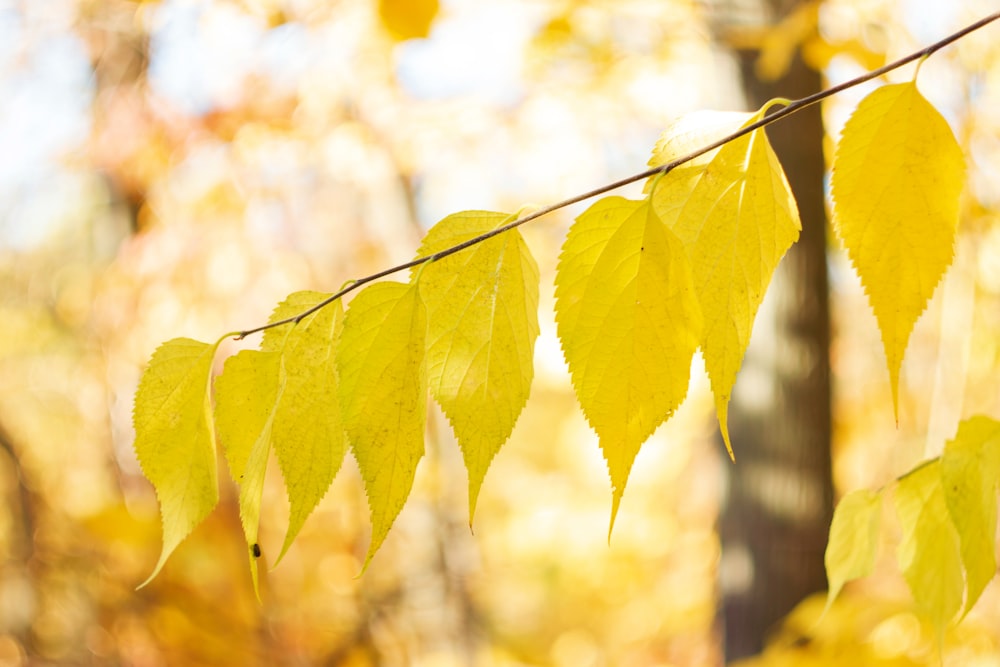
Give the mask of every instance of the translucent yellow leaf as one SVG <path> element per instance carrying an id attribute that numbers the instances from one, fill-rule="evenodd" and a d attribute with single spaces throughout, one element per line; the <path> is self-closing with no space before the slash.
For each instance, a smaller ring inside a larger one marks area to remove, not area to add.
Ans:
<path id="1" fill-rule="evenodd" d="M 255 444 L 261 433 L 269 432 L 278 395 L 279 387 L 280 355 L 252 350 L 244 350 L 226 360 L 223 371 L 215 381 L 215 412 L 216 428 L 233 480 L 238 484 L 244 484 Z"/>
<path id="2" fill-rule="evenodd" d="M 719 140 L 737 130 L 754 116 L 745 112 L 727 112 L 711 110 L 700 110 L 682 116 L 669 123 L 657 141 L 648 164 L 652 167 L 662 166 L 692 153 Z M 675 181 L 691 178 L 690 188 L 694 186 L 694 181 L 717 154 L 719 149 L 714 149 L 675 168 L 671 173 Z M 683 205 L 683 199 L 675 202 L 653 202 L 662 218 L 663 214 L 660 208 L 672 203 L 678 207 Z M 655 179 L 655 176 L 647 181 L 644 191 L 649 192 Z"/>
<path id="3" fill-rule="evenodd" d="M 965 611 L 970 610 L 996 573 L 997 567 L 994 547 L 996 536 L 997 512 L 997 488 L 1000 481 L 1000 422 L 980 416 L 962 422 L 954 439 L 947 443 L 941 459 L 941 481 L 947 506 L 960 540 L 962 558 L 965 566 L 967 587 Z"/>
<path id="4" fill-rule="evenodd" d="M 406 285 L 394 282 L 383 282 L 366 287 L 352 301 L 347 311 L 336 356 L 340 381 L 339 392 L 344 426 L 364 480 L 370 511 L 373 533 L 365 563 L 366 567 L 384 539 L 410 492 L 417 464 L 424 451 L 427 381 L 424 359 L 427 323 L 426 314 L 417 283 Z"/>
<path id="5" fill-rule="evenodd" d="M 309 291 L 300 291 L 290 294 L 275 307 L 268 320 L 269 324 L 298 316 L 330 295 L 324 293 Z M 287 323 L 264 331 L 260 347 L 262 351 L 282 352 L 285 348 L 290 334 L 299 326 L 293 323 Z"/>
<path id="6" fill-rule="evenodd" d="M 308 517 L 325 494 L 340 468 L 345 453 L 346 445 L 337 390 L 335 350 L 343 324 L 343 307 L 339 300 L 305 318 L 293 328 L 280 327 L 273 336 L 267 336 L 262 343 L 262 348 L 280 350 L 284 372 L 283 389 L 274 418 L 273 440 L 276 454 L 282 471 L 290 503 L 289 525 L 284 542 L 276 563 L 284 556 Z M 274 311 L 272 322 L 303 312 L 326 299 L 330 294 L 306 291 L 292 294 Z"/>
<path id="7" fill-rule="evenodd" d="M 133 420 L 136 435 L 134 445 L 137 457 L 144 474 L 154 486 L 160 505 L 163 524 L 163 550 L 154 570 L 143 586 L 157 575 L 174 549 L 208 514 L 218 502 L 218 488 L 215 435 L 209 393 L 212 362 L 218 343 L 212 345 L 185 338 L 177 338 L 164 343 L 155 352 L 141 378 L 135 398 Z"/>
<path id="8" fill-rule="evenodd" d="M 634 458 L 643 442 L 673 413 L 686 396 L 692 358 L 699 342 L 701 320 L 690 269 L 682 244 L 657 217 L 649 202 L 612 197 L 597 201 L 573 223 L 562 250 L 556 276 L 556 316 L 558 332 L 579 402 L 589 422 L 599 436 L 613 486 L 612 527 Z"/>
<path id="9" fill-rule="evenodd" d="M 836 153 L 831 181 L 834 226 L 860 276 L 881 331 L 890 378 L 894 408 L 898 419 L 898 383 L 901 364 L 911 331 L 952 259 L 964 176 L 964 157 L 947 123 L 911 83 L 883 86 L 864 98 L 845 125 Z"/>
<path id="10" fill-rule="evenodd" d="M 869 575 L 873 569 L 878 545 L 878 532 L 881 514 L 881 493 L 868 490 L 859 490 L 848 494 L 840 501 L 834 513 L 825 555 L 825 564 L 829 585 L 826 607 L 828 610 L 846 582 Z"/>
<path id="11" fill-rule="evenodd" d="M 228 359 L 223 374 L 216 380 L 216 417 L 218 430 L 232 475 L 240 487 L 240 512 L 250 554 L 251 575 L 257 588 L 257 557 L 252 554 L 253 545 L 258 544 L 258 528 L 264 478 L 271 447 L 275 449 L 285 481 L 290 503 L 289 525 L 279 561 L 331 483 L 343 460 L 345 445 L 336 388 L 333 348 L 342 318 L 342 306 L 337 301 L 298 323 L 266 330 L 261 351 L 246 350 Z M 327 298 L 328 294 L 313 292 L 296 292 L 281 303 L 272 315 L 271 322 L 296 315 Z"/>
<path id="12" fill-rule="evenodd" d="M 533 349 L 539 330 L 537 318 L 539 281 L 537 266 L 518 230 L 512 230 L 458 253 L 426 265 L 420 274 L 421 294 L 426 305 L 428 317 L 427 367 L 430 390 L 453 426 L 469 475 L 470 524 L 474 514 L 478 494 L 491 461 L 509 436 L 528 398 L 533 375 Z M 430 229 L 417 255 L 426 256 L 493 229 L 512 218 L 504 213 L 470 211 L 447 216 Z"/>
<path id="13" fill-rule="evenodd" d="M 916 469 L 900 480 L 894 492 L 894 502 L 902 531 L 902 537 L 897 554 L 898 564 L 914 598 L 928 615 L 940 633 L 961 607 L 964 585 L 958 536 L 949 516 L 942 489 L 939 462 L 935 460 Z"/>
<path id="14" fill-rule="evenodd" d="M 380 19 L 386 29 L 395 40 L 400 41 L 416 38 L 423 38 L 429 35 L 431 25 L 438 12 L 439 6 L 438 0 L 378 0 L 378 10 Z"/>
<path id="15" fill-rule="evenodd" d="M 727 424 L 727 409 L 734 382 L 750 338 L 754 318 L 779 260 L 798 237 L 801 227 L 796 204 L 785 176 L 763 130 L 758 130 L 722 146 L 709 163 L 696 172 L 688 170 L 668 173 L 657 181 L 651 196 L 655 211 L 683 242 L 690 258 L 698 297 L 705 322 L 701 345 L 714 395 L 721 430 L 731 457 L 732 453 Z M 747 121 L 754 122 L 761 116 L 759 112 Z"/>
<path id="16" fill-rule="evenodd" d="M 259 520 L 265 474 L 271 448 L 273 425 L 281 388 L 281 358 L 278 353 L 244 350 L 226 360 L 222 374 L 215 380 L 215 414 L 217 431 L 233 478 L 239 486 L 240 517 L 248 546 L 258 543 Z M 254 587 L 259 597 L 257 563 L 251 553 L 249 560 Z"/>

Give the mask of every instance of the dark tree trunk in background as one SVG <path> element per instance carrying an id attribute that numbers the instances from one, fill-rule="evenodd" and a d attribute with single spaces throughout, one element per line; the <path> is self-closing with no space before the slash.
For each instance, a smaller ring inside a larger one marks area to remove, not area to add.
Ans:
<path id="1" fill-rule="evenodd" d="M 822 119 L 818 105 L 769 126 L 768 133 L 798 202 L 803 228 L 801 237 L 782 260 L 754 329 L 754 335 L 729 408 L 729 421 L 737 462 L 728 468 L 728 495 L 721 520 L 722 558 L 720 573 L 726 660 L 732 660 L 758 653 L 777 623 L 802 599 L 826 588 L 823 556 L 832 512 L 830 342 L 826 250 L 826 218 L 823 193 L 824 164 Z M 753 74 L 757 52 L 741 52 L 740 59 L 743 87 L 749 104 L 755 108 L 774 97 L 799 98 L 822 89 L 821 77 L 797 56 L 782 79 L 763 83 Z M 775 22 L 795 7 L 795 3 L 772 3 L 768 8 Z"/>

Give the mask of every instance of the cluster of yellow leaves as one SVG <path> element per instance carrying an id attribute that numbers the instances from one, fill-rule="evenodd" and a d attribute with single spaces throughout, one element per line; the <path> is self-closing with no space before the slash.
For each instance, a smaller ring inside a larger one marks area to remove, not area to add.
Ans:
<path id="1" fill-rule="evenodd" d="M 582 410 L 599 437 L 613 485 L 612 525 L 634 458 L 643 442 L 672 414 L 686 396 L 693 353 L 701 347 L 715 394 L 720 424 L 731 454 L 725 414 L 736 374 L 749 341 L 752 322 L 778 261 L 798 236 L 800 225 L 792 193 L 763 130 L 759 129 L 651 182 L 647 198 L 637 202 L 614 197 L 600 200 L 578 218 L 566 238 L 556 277 L 556 315 L 559 334 Z M 654 166 L 665 163 L 762 117 L 763 111 L 753 114 L 692 114 L 668 129 L 650 161 Z"/>
<path id="2" fill-rule="evenodd" d="M 900 478 L 892 488 L 893 503 L 903 533 L 897 552 L 898 564 L 914 598 L 941 631 L 965 605 L 963 614 L 970 610 L 996 572 L 995 544 L 997 516 L 997 493 L 1000 486 L 1000 422 L 981 416 L 963 421 L 940 457 L 924 463 Z M 846 582 L 871 574 L 876 559 L 883 498 L 887 489 L 859 490 L 845 496 L 835 511 L 825 560 L 830 584 L 827 606 L 831 604 Z"/>
<path id="3" fill-rule="evenodd" d="M 179 338 L 166 343 L 154 354 L 135 398 L 136 450 L 144 471 L 157 490 L 164 522 L 164 549 L 156 568 L 217 503 L 216 433 L 239 491 L 241 516 L 256 582 L 257 534 L 265 468 L 272 449 L 278 459 L 290 502 L 290 519 L 279 561 L 337 474 L 346 451 L 354 453 L 364 481 L 373 529 L 366 567 L 408 498 L 423 449 L 428 394 L 434 397 L 452 425 L 469 474 L 470 522 L 489 463 L 507 440 L 528 398 L 532 380 L 539 283 L 536 264 L 517 229 L 492 236 L 459 253 L 437 254 L 497 229 L 518 216 L 471 210 L 446 217 L 428 232 L 408 281 L 366 285 L 344 309 L 339 300 L 301 319 L 266 330 L 259 350 L 246 350 L 228 359 L 211 392 L 212 361 L 217 346 Z M 687 396 L 693 354 L 700 348 L 712 386 L 720 428 L 732 456 L 726 411 L 757 313 L 776 266 L 801 231 L 796 202 L 764 130 L 759 127 L 648 182 L 643 199 L 603 198 L 578 217 L 564 242 L 555 282 L 557 330 L 581 408 L 599 438 L 612 482 L 612 527 L 634 459 L 643 444 Z M 945 122 L 911 83 L 882 87 L 863 101 L 845 127 L 833 168 L 834 223 L 864 283 L 882 335 L 895 399 L 900 366 L 911 329 L 952 258 L 963 167 L 961 154 Z M 911 473 L 896 489 L 897 508 L 907 529 L 900 564 L 915 593 L 944 623 L 961 604 L 962 567 L 967 574 L 970 605 L 993 574 L 992 541 L 981 537 L 995 515 L 995 477 L 985 478 L 974 464 L 986 451 L 962 446 L 975 439 L 962 432 L 943 460 Z M 846 581 L 869 572 L 877 538 L 880 493 L 863 492 L 847 497 L 837 512 L 828 558 L 833 596 Z M 672 123 L 656 146 L 651 165 L 664 165 L 764 118 L 768 105 L 755 113 L 698 112 Z M 281 322 L 329 299 L 327 294 L 299 291 L 278 306 L 270 322 Z M 947 576 L 930 576 L 930 563 L 945 562 Z M 929 538 L 951 530 L 955 540 Z"/>
<path id="4" fill-rule="evenodd" d="M 367 561 L 376 552 L 410 493 L 418 461 L 422 457 L 428 387 L 451 421 L 469 469 L 470 505 L 472 509 L 491 459 L 507 439 L 527 399 L 533 372 L 533 347 L 537 337 L 538 269 L 519 233 L 512 230 L 470 250 L 422 265 L 407 284 L 388 281 L 367 286 L 354 297 L 346 313 L 338 300 L 297 322 L 266 330 L 259 350 L 245 350 L 229 358 L 214 384 L 215 410 L 209 400 L 212 362 L 217 346 L 184 339 L 169 340 L 156 351 L 136 393 L 136 453 L 160 500 L 164 525 L 164 551 L 153 575 L 180 541 L 208 514 L 218 501 L 215 433 L 221 441 L 232 476 L 240 487 L 239 503 L 253 574 L 256 581 L 257 533 L 266 464 L 273 448 L 278 460 L 290 502 L 289 526 L 279 561 L 338 472 L 348 445 L 358 461 L 369 501 L 373 533 Z M 472 211 L 446 217 L 430 231 L 419 253 L 425 257 L 513 220 L 507 214 Z M 326 293 L 300 292 L 291 295 L 272 313 L 272 323 L 296 316 L 330 297 Z"/>

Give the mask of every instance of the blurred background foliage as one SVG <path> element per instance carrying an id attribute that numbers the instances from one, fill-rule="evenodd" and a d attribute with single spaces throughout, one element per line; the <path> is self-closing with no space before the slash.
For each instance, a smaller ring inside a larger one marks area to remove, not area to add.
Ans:
<path id="1" fill-rule="evenodd" d="M 0 0 L 0 664 L 243 665 L 711 665 L 723 662 L 716 614 L 721 546 L 715 528 L 725 490 L 724 455 L 715 441 L 705 377 L 697 372 L 686 404 L 640 453 L 610 545 L 605 540 L 611 493 L 596 440 L 577 409 L 551 321 L 553 267 L 567 226 L 582 204 L 530 226 L 524 231 L 542 270 L 542 327 L 532 399 L 483 486 L 473 536 L 468 527 L 465 472 L 446 423 L 435 410 L 414 494 L 368 573 L 356 579 L 368 539 L 367 510 L 356 467 L 348 463 L 280 566 L 265 577 L 262 606 L 253 597 L 233 486 L 224 482 L 221 506 L 182 546 L 154 582 L 138 592 L 161 547 L 157 504 L 132 452 L 131 402 L 141 369 L 158 342 L 180 335 L 203 339 L 264 322 L 275 302 L 297 289 L 335 290 L 345 281 L 411 258 L 424 230 L 447 213 L 470 208 L 512 211 L 528 203 L 546 204 L 640 170 L 660 130 L 672 117 L 699 108 L 741 108 L 734 49 L 758 49 L 757 76 L 777 78 L 797 50 L 833 84 L 913 50 L 993 10 L 988 0 L 833 0 L 805 3 L 780 22 L 759 23 L 740 0 L 442 0 Z M 904 372 L 900 425 L 894 424 L 878 334 L 858 283 L 840 251 L 830 253 L 835 329 L 831 352 L 835 385 L 834 478 L 838 490 L 880 486 L 940 449 L 961 416 L 981 412 L 1000 417 L 1000 194 L 1000 40 L 990 27 L 935 56 L 922 68 L 921 87 L 950 120 L 968 156 L 969 180 L 956 262 L 914 334 Z M 890 533 L 877 575 L 852 587 L 821 623 L 814 598 L 796 610 L 752 665 L 936 664 L 933 633 L 914 612 L 895 568 Z M 1000 665 L 1000 593 L 993 584 L 967 620 L 946 637 L 945 664 Z M 261 523 L 264 562 L 274 555 L 284 534 L 287 504 L 276 466 L 270 471 Z M 824 108 L 829 143 L 868 86 L 840 95 Z"/>

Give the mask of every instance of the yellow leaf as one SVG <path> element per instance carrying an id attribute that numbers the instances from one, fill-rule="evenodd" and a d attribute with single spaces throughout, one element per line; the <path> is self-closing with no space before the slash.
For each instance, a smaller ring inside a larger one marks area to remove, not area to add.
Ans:
<path id="1" fill-rule="evenodd" d="M 378 5 L 379 16 L 382 23 L 393 38 L 398 41 L 402 41 L 415 38 L 424 38 L 428 36 L 434 19 L 438 12 L 439 6 L 438 0 L 379 0 Z"/>
<path id="2" fill-rule="evenodd" d="M 215 413 L 216 427 L 233 480 L 238 484 L 244 484 L 255 444 L 262 432 L 269 432 L 279 388 L 280 355 L 252 350 L 244 350 L 226 360 L 223 371 L 215 381 Z"/>
<path id="3" fill-rule="evenodd" d="M 419 278 L 428 316 L 427 370 L 430 390 L 453 426 L 469 475 L 470 524 L 474 515 L 478 494 L 491 461 L 510 435 L 528 397 L 533 376 L 533 349 L 539 330 L 537 318 L 539 281 L 538 267 L 518 230 L 512 230 L 463 251 L 426 265 Z M 505 213 L 470 211 L 447 216 L 430 229 L 417 255 L 427 256 L 493 229 L 513 218 Z"/>
<path id="4" fill-rule="evenodd" d="M 562 251 L 556 277 L 556 316 L 558 331 L 577 397 L 587 418 L 599 437 L 613 486 L 612 527 L 634 458 L 643 442 L 673 413 L 686 396 L 692 357 L 698 345 L 701 321 L 690 269 L 681 243 L 656 215 L 649 202 L 610 197 L 596 202 L 572 225 Z"/>
<path id="5" fill-rule="evenodd" d="M 916 469 L 900 480 L 894 492 L 894 500 L 902 531 L 902 539 L 897 552 L 898 564 L 914 598 L 929 616 L 940 633 L 961 607 L 964 585 L 958 535 L 950 519 L 942 491 L 939 462 L 935 460 Z"/>
<path id="6" fill-rule="evenodd" d="M 284 370 L 283 389 L 274 418 L 273 440 L 276 454 L 283 474 L 290 503 L 289 525 L 283 545 L 275 564 L 284 556 L 308 517 L 325 494 L 340 468 L 346 447 L 337 389 L 335 350 L 343 323 L 343 307 L 339 300 L 305 318 L 278 341 L 278 334 L 262 340 L 262 348 L 280 350 Z M 303 312 L 326 299 L 330 294 L 306 291 L 292 294 L 272 313 L 272 322 Z"/>
<path id="7" fill-rule="evenodd" d="M 1000 481 L 1000 422 L 979 415 L 962 422 L 954 439 L 947 443 L 941 459 L 941 481 L 947 506 L 960 540 L 962 558 L 965 566 L 967 589 L 965 611 L 969 611 L 996 573 L 997 566 L 994 548 L 997 522 L 997 488 Z"/>
<path id="8" fill-rule="evenodd" d="M 834 513 L 825 555 L 825 565 L 829 583 L 829 589 L 826 606 L 827 611 L 846 582 L 869 575 L 873 569 L 878 545 L 878 531 L 881 513 L 881 493 L 867 490 L 859 490 L 846 495 L 838 505 Z"/>
<path id="9" fill-rule="evenodd" d="M 964 157 L 947 123 L 911 83 L 883 86 L 864 98 L 845 125 L 836 153 L 831 181 L 834 226 L 860 276 L 881 331 L 890 378 L 895 413 L 898 420 L 898 386 L 901 363 L 912 329 L 952 259 L 964 176 Z"/>
<path id="10" fill-rule="evenodd" d="M 417 464 L 423 454 L 427 383 L 424 355 L 427 325 L 426 314 L 417 283 L 406 285 L 394 282 L 383 282 L 366 287 L 353 299 L 347 312 L 336 356 L 340 381 L 339 392 L 344 426 L 364 480 L 370 510 L 373 533 L 365 563 L 366 567 L 384 539 L 410 493 Z"/>
<path id="11" fill-rule="evenodd" d="M 245 350 L 227 360 L 223 374 L 216 380 L 216 416 L 218 429 L 234 480 L 241 486 L 239 496 L 241 519 L 250 552 L 251 573 L 256 591 L 258 582 L 257 561 L 251 546 L 257 544 L 261 501 L 265 474 L 271 447 L 275 449 L 285 482 L 290 503 L 289 525 L 284 544 L 276 562 L 280 561 L 307 518 L 329 487 L 343 460 L 345 445 L 336 388 L 333 349 L 342 319 L 342 305 L 336 302 L 302 320 L 298 325 L 287 325 L 266 331 L 261 346 L 263 351 Z M 277 321 L 300 313 L 330 296 L 319 292 L 298 292 L 291 295 L 277 307 L 270 320 Z"/>
<path id="12" fill-rule="evenodd" d="M 290 294 L 274 308 L 268 320 L 271 323 L 289 319 L 299 315 L 326 298 L 328 294 L 310 291 L 300 291 Z M 285 348 L 288 337 L 301 324 L 287 323 L 264 331 L 260 347 L 262 351 L 282 352 Z"/>
<path id="13" fill-rule="evenodd" d="M 648 164 L 652 167 L 662 166 L 692 153 L 719 140 L 737 130 L 744 124 L 754 118 L 751 114 L 743 112 L 726 112 L 710 110 L 702 110 L 683 115 L 668 124 L 657 141 Z M 692 179 L 690 187 L 708 164 L 715 158 L 720 149 L 716 148 L 676 167 L 671 173 L 671 178 L 675 181 L 686 179 Z M 664 217 L 662 208 L 670 204 L 680 207 L 685 202 L 681 200 L 672 202 L 665 201 L 653 202 L 658 214 Z M 649 193 L 657 177 L 652 177 L 647 182 L 643 192 Z"/>
<path id="14" fill-rule="evenodd" d="M 688 170 L 668 173 L 657 182 L 651 195 L 655 211 L 682 241 L 690 258 L 698 297 L 705 322 L 701 345 L 712 387 L 721 431 L 729 453 L 733 455 L 727 424 L 727 409 L 734 382 L 750 338 L 754 318 L 779 260 L 798 237 L 801 227 L 796 204 L 785 176 L 763 130 L 758 130 L 722 146 L 709 163 L 695 172 Z M 762 117 L 760 112 L 750 118 L 745 125 Z"/>
<path id="15" fill-rule="evenodd" d="M 281 391 L 281 357 L 278 353 L 244 350 L 226 360 L 223 372 L 215 381 L 216 408 L 215 413 L 217 430 L 233 478 L 239 486 L 240 517 L 248 546 L 258 542 L 260 512 L 266 468 L 271 448 L 274 417 Z M 249 560 L 254 587 L 259 597 L 257 564 L 251 553 Z"/>
<path id="16" fill-rule="evenodd" d="M 136 434 L 134 447 L 143 472 L 153 485 L 160 503 L 163 526 L 163 548 L 160 558 L 145 585 L 157 575 L 174 549 L 208 514 L 218 502 L 218 485 L 215 436 L 209 394 L 209 385 L 213 359 L 218 343 L 212 345 L 185 338 L 175 338 L 161 345 L 153 355 L 140 381 L 135 398 L 133 421 Z"/>

